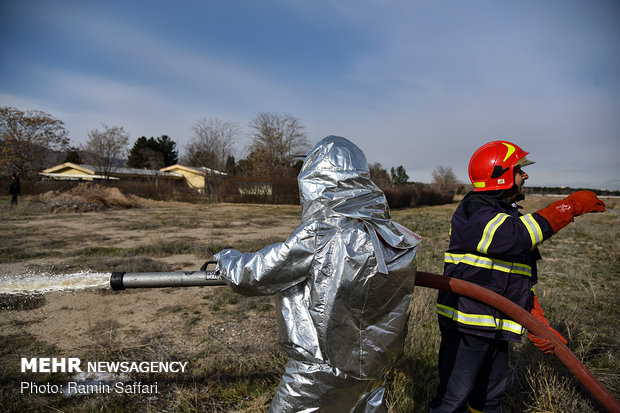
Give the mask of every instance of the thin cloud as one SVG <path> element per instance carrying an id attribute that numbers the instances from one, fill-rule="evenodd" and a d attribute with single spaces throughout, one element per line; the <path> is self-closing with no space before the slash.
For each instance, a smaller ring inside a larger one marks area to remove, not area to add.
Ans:
<path id="1" fill-rule="evenodd" d="M 620 7 L 605 0 L 596 9 L 575 1 L 448 3 L 337 0 L 329 1 L 272 2 L 248 5 L 241 15 L 233 13 L 235 2 L 197 4 L 192 16 L 182 8 L 183 18 L 165 15 L 176 7 L 152 5 L 145 13 L 138 13 L 137 4 L 72 2 L 38 3 L 29 10 L 34 32 L 40 25 L 48 35 L 51 53 L 37 52 L 37 44 L 25 43 L 2 72 L 0 104 L 15 105 L 31 102 L 33 108 L 50 111 L 64 120 L 74 140 L 84 139 L 86 132 L 103 123 L 124 126 L 134 137 L 168 134 L 182 146 L 196 120 L 212 116 L 237 122 L 243 127 L 260 111 L 286 112 L 298 117 L 306 126 L 311 141 L 335 133 L 354 139 L 373 162 L 381 162 L 386 167 L 404 165 L 412 179 L 428 182 L 436 165 L 452 166 L 458 177 L 467 182 L 467 160 L 475 148 L 491 138 L 510 138 L 531 152 L 538 162 L 533 168 L 531 182 L 557 185 L 585 181 L 596 187 L 620 175 L 618 163 L 620 123 L 616 116 L 620 109 L 620 59 L 615 42 L 620 31 L 614 19 Z M 238 17 L 226 24 L 216 19 Z"/>

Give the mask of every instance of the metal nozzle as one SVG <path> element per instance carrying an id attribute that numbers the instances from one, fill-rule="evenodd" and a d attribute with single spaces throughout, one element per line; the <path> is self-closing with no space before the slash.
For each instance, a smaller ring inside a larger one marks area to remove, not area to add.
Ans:
<path id="1" fill-rule="evenodd" d="M 225 281 L 219 277 L 219 272 L 216 270 L 205 270 L 208 264 L 212 264 L 216 262 L 205 262 L 200 271 L 166 272 L 147 272 L 137 273 L 113 272 L 110 278 L 110 287 L 114 290 L 123 290 L 127 288 L 152 288 L 175 287 L 202 286 L 209 286 L 226 285 Z"/>

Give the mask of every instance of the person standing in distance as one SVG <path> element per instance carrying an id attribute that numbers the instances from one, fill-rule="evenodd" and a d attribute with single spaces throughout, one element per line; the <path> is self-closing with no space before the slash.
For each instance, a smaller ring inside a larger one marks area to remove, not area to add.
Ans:
<path id="1" fill-rule="evenodd" d="M 18 175 L 14 172 L 12 175 L 12 181 L 10 185 L 9 192 L 11 196 L 11 207 L 16 206 L 17 206 L 18 202 L 18 196 L 21 192 L 20 187 L 20 183 Z"/>
<path id="2" fill-rule="evenodd" d="M 469 162 L 469 176 L 475 190 L 466 195 L 454 212 L 451 222 L 449 247 L 445 254 L 444 275 L 474 283 L 504 296 L 528 311 L 547 326 L 566 344 L 565 339 L 548 324 L 533 288 L 538 280 L 536 261 L 541 259 L 537 246 L 574 220 L 574 217 L 587 213 L 605 211 L 605 204 L 591 191 L 578 191 L 534 213 L 521 215 L 517 202 L 524 199 L 523 184 L 530 177 L 522 168 L 533 163 L 526 158 L 527 153 L 514 143 L 498 140 L 486 144 L 476 150 Z M 438 320 L 442 336 L 438 359 L 439 382 L 436 394 L 430 404 L 430 413 L 461 412 L 500 412 L 502 399 L 509 380 L 508 342 L 520 342 L 524 327 L 490 306 L 455 293 L 439 291 L 437 302 Z M 529 333 L 529 339 L 542 351 L 552 354 L 554 346 L 552 342 Z"/>

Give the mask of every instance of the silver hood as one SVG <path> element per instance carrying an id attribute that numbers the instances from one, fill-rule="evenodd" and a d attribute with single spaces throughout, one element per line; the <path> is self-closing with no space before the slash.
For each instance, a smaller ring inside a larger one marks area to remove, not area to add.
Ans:
<path id="1" fill-rule="evenodd" d="M 371 179 L 366 157 L 358 147 L 345 138 L 331 135 L 316 144 L 306 158 L 298 177 L 302 210 L 302 222 L 330 218 L 339 216 L 359 219 L 372 226 L 390 246 L 397 248 L 408 248 L 418 244 L 421 238 L 407 229 L 391 221 L 388 203 L 384 193 Z"/>

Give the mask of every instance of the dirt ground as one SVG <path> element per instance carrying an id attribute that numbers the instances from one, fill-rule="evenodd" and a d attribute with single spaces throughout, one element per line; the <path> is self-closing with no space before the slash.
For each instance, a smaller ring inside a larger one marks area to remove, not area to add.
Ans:
<path id="1" fill-rule="evenodd" d="M 0 360 L 6 370 L 19 370 L 19 357 L 80 357 L 84 362 L 107 360 L 115 361 L 132 360 L 186 361 L 195 372 L 224 361 L 250 363 L 261 354 L 270 353 L 269 358 L 278 358 L 274 297 L 243 297 L 233 293 L 227 286 L 124 290 L 112 291 L 106 283 L 112 271 L 173 271 L 196 270 L 217 251 L 228 246 L 256 250 L 264 245 L 285 239 L 300 223 L 299 206 L 276 206 L 158 202 L 124 196 L 115 192 L 91 191 L 87 194 L 48 194 L 21 200 L 20 210 L 9 211 L 0 227 L 0 245 L 3 255 L 0 265 L 0 284 L 23 276 L 24 290 L 33 289 L 30 293 L 3 294 L 0 286 L 0 329 L 4 348 L 13 347 Z M 67 273 L 85 273 L 97 280 L 99 287 L 81 289 L 71 284 L 66 290 L 42 293 L 37 290 L 37 280 L 62 283 Z M 274 219 L 273 208 L 281 209 Z M 21 376 L 16 373 L 11 379 L 19 380 Z M 144 269 L 134 262 L 145 263 Z"/>
<path id="2" fill-rule="evenodd" d="M 11 227 L 23 229 L 28 235 L 30 244 L 45 244 L 49 231 L 39 231 L 33 228 L 47 228 L 58 234 L 71 234 L 71 238 L 79 241 L 77 248 L 94 247 L 109 247 L 129 249 L 170 239 L 189 240 L 197 245 L 222 245 L 231 246 L 241 243 L 255 243 L 257 247 L 264 241 L 284 240 L 299 223 L 299 217 L 294 214 L 296 207 L 284 206 L 280 208 L 289 212 L 268 225 L 263 225 L 260 211 L 265 206 L 251 205 L 202 205 L 144 200 L 129 200 L 120 193 L 117 197 L 108 195 L 108 203 L 116 206 L 136 201 L 138 208 L 126 209 L 108 209 L 99 211 L 16 217 Z M 95 324 L 118 323 L 115 333 L 127 344 L 138 342 L 140 334 L 151 335 L 165 331 L 175 334 L 182 324 L 183 310 L 172 311 L 163 321 L 161 314 L 172 307 L 201 308 L 202 320 L 213 318 L 206 297 L 215 291 L 228 290 L 227 286 L 156 289 L 141 289 L 113 292 L 105 285 L 100 288 L 76 289 L 45 294 L 45 304 L 30 311 L 5 311 L 0 322 L 1 327 L 16 323 L 37 339 L 66 351 L 87 346 L 92 339 L 86 334 Z M 55 276 L 44 272 L 48 268 L 63 268 L 70 253 L 41 257 L 35 256 L 17 261 L 1 263 L 0 275 L 6 276 L 40 272 L 49 277 Z M 154 258 L 166 264 L 170 271 L 198 270 L 205 261 L 193 254 L 175 252 Z M 209 326 L 223 321 L 213 319 L 212 323 L 198 324 L 190 332 L 189 336 L 204 337 Z M 167 221 L 177 219 L 178 223 L 168 222 L 164 227 L 154 224 L 151 230 L 146 223 L 155 219 Z M 231 326 L 230 337 L 244 333 L 243 326 Z M 95 234 L 97 240 L 104 240 L 103 246 L 91 240 Z M 88 263 L 84 262 L 83 270 L 90 270 Z M 188 339 L 188 332 L 178 335 Z M 124 268 L 109 268 L 111 272 Z M 50 238 L 50 249 L 55 249 Z M 230 219 L 233 215 L 241 220 Z M 136 231 L 136 225 L 143 227 Z"/>
<path id="3" fill-rule="evenodd" d="M 96 186 L 91 189 L 76 187 L 68 193 L 55 194 L 50 193 L 24 200 L 27 205 L 20 208 L 30 210 L 28 214 L 8 214 L 6 223 L 0 227 L 0 231 L 19 233 L 19 242 L 41 248 L 17 260 L 8 260 L 2 263 L 0 274 L 21 274 L 34 270 L 63 267 L 78 252 L 86 247 L 131 249 L 143 246 L 175 241 L 195 244 L 197 252 L 190 254 L 174 251 L 168 253 L 144 254 L 168 265 L 168 271 L 197 270 L 203 263 L 202 256 L 213 246 L 231 246 L 239 243 L 261 245 L 260 241 L 283 240 L 300 222 L 299 206 L 276 206 L 232 204 L 195 204 L 176 202 L 155 201 L 123 194 L 116 188 L 103 188 Z M 6 235 L 0 243 L 10 244 L 15 237 Z M 274 208 L 284 211 L 274 219 L 272 215 Z M 94 269 L 85 262 L 79 269 Z M 109 272 L 124 269 L 112 268 Z M 198 251 L 199 247 L 207 247 L 202 251 Z M 146 267 L 143 271 L 153 271 Z"/>

